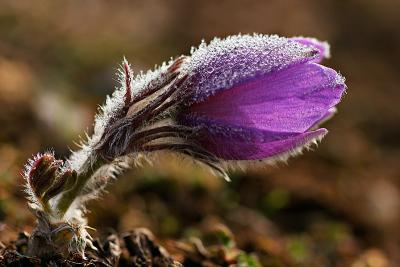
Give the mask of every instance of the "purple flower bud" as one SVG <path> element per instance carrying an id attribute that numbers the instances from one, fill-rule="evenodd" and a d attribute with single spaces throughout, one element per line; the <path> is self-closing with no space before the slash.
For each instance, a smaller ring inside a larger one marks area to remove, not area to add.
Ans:
<path id="1" fill-rule="evenodd" d="M 231 36 L 225 39 L 215 39 L 209 44 L 203 43 L 196 49 L 192 49 L 191 57 L 181 57 L 158 70 L 145 75 L 140 75 L 133 79 L 129 66 L 124 60 L 122 90 L 103 108 L 104 112 L 95 123 L 104 127 L 98 127 L 91 141 L 97 154 L 108 160 L 131 153 L 169 150 L 185 154 L 208 165 L 224 174 L 219 163 L 223 160 L 247 160 L 284 159 L 326 135 L 327 129 L 317 127 L 333 115 L 346 88 L 343 77 L 334 70 L 318 64 L 324 58 L 329 57 L 329 45 L 312 38 L 297 37 L 287 38 L 254 34 Z M 118 107 L 125 112 L 112 113 L 116 101 L 123 102 Z M 118 100 L 123 93 L 125 101 Z M 108 122 L 104 123 L 108 116 Z"/>
<path id="2" fill-rule="evenodd" d="M 58 195 L 71 189 L 75 184 L 77 180 L 77 172 L 70 167 L 69 163 L 64 164 L 64 161 L 55 159 L 53 153 L 46 153 L 37 155 L 32 159 L 28 161 L 24 175 L 26 182 L 26 192 L 32 208 L 43 210 L 48 209 L 48 201 Z"/>
<path id="3" fill-rule="evenodd" d="M 194 141 L 201 147 L 218 157 L 227 160 L 256 160 L 282 156 L 295 151 L 311 142 L 323 137 L 327 132 L 325 128 L 315 129 L 317 125 L 331 115 L 334 108 L 339 102 L 345 89 L 344 78 L 332 69 L 316 64 L 329 54 L 329 46 L 314 39 L 298 38 L 288 39 L 275 36 L 245 35 L 229 37 L 223 40 L 216 39 L 208 45 L 202 44 L 198 49 L 193 51 L 191 58 L 182 68 L 182 73 L 189 72 L 189 77 L 186 85 L 192 93 L 184 109 L 180 113 L 177 120 L 179 124 L 200 129 Z"/>
<path id="4" fill-rule="evenodd" d="M 62 164 L 63 162 L 55 159 L 53 154 L 46 153 L 37 157 L 31 162 L 31 166 L 28 175 L 28 181 L 35 195 L 40 198 L 48 189 L 52 185 L 56 178 L 56 173 L 58 169 Z"/>

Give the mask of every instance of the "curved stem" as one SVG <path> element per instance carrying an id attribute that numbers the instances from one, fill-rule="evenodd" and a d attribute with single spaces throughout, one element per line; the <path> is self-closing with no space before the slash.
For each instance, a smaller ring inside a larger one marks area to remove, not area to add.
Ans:
<path id="1" fill-rule="evenodd" d="M 91 167 L 85 172 L 78 175 L 77 181 L 72 189 L 64 193 L 57 202 L 55 206 L 56 216 L 61 219 L 65 214 L 75 199 L 78 197 L 88 181 L 97 170 L 99 168 L 104 164 L 104 160 L 100 159 L 96 159 L 95 163 L 91 163 Z"/>

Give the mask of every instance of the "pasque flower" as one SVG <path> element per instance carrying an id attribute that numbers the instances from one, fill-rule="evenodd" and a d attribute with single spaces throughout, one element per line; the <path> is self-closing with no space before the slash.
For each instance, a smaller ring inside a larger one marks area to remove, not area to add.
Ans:
<path id="1" fill-rule="evenodd" d="M 224 39 L 215 39 L 208 44 L 204 42 L 197 48 L 193 48 L 190 56 L 182 56 L 146 73 L 141 73 L 135 77 L 128 62 L 124 60 L 118 73 L 120 86 L 106 102 L 96 117 L 93 135 L 83 142 L 81 149 L 75 152 L 65 161 L 56 160 L 52 153 L 37 156 L 28 163 L 25 174 L 31 207 L 39 211 L 39 224 L 33 244 L 58 236 L 60 231 L 46 229 L 59 229 L 60 222 L 64 222 L 61 229 L 74 232 L 70 248 L 83 253 L 85 244 L 90 242 L 90 237 L 87 233 L 83 204 L 103 191 L 109 180 L 140 158 L 156 151 L 167 150 L 184 154 L 206 165 L 228 179 L 223 162 L 234 162 L 272 161 L 284 159 L 323 137 L 328 131 L 324 128 L 319 128 L 320 124 L 332 116 L 346 88 L 343 77 L 334 70 L 320 65 L 321 60 L 329 56 L 329 44 L 314 39 L 301 37 L 289 38 L 254 34 L 230 36 Z M 32 254 L 48 253 L 46 249 L 36 248 Z M 56 222 L 59 227 L 50 227 Z"/>
<path id="2" fill-rule="evenodd" d="M 220 166 L 221 161 L 266 160 L 283 159 L 325 135 L 327 130 L 317 126 L 332 115 L 345 90 L 344 78 L 334 70 L 319 64 L 322 59 L 329 56 L 329 44 L 314 39 L 301 37 L 289 38 L 260 35 L 238 35 L 222 39 L 214 39 L 210 44 L 202 43 L 199 48 L 193 49 L 190 57 L 183 57 L 172 63 L 164 76 L 169 76 L 155 86 L 140 88 L 138 95 L 148 95 L 158 92 L 149 105 L 140 109 L 139 116 L 116 122 L 102 137 L 98 147 L 103 151 L 103 155 L 112 159 L 129 152 L 165 150 L 177 151 L 191 156 L 224 174 Z M 162 118 L 170 118 L 167 124 L 149 127 L 141 133 L 138 129 L 143 121 L 153 120 L 163 114 Z"/>

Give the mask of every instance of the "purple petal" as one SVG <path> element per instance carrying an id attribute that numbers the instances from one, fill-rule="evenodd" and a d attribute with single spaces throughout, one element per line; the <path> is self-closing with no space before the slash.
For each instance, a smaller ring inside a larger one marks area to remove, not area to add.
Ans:
<path id="1" fill-rule="evenodd" d="M 313 130 L 317 129 L 320 125 L 331 119 L 336 113 L 337 111 L 336 107 L 331 107 L 324 116 L 312 126 L 307 130 Z"/>
<path id="2" fill-rule="evenodd" d="M 294 37 L 289 39 L 299 43 L 313 48 L 318 51 L 318 57 L 314 58 L 314 62 L 318 63 L 322 61 L 325 58 L 329 58 L 330 56 L 330 47 L 328 43 L 326 42 L 322 42 L 314 38 L 300 37 Z"/>
<path id="3" fill-rule="evenodd" d="M 202 102 L 193 104 L 183 115 L 207 118 L 222 124 L 233 125 L 241 127 L 255 128 L 273 132 L 301 133 L 306 131 L 323 119 L 340 100 L 345 88 L 344 79 L 332 69 L 313 63 L 307 63 L 294 66 L 279 71 L 275 71 L 239 84 L 227 90 L 222 91 Z"/>
<path id="4" fill-rule="evenodd" d="M 285 155 L 289 155 L 299 149 L 313 141 L 322 138 L 328 131 L 322 128 L 317 130 L 303 133 L 287 133 L 271 132 L 262 130 L 247 128 L 237 127 L 221 124 L 205 119 L 192 117 L 186 119 L 183 123 L 187 125 L 199 127 L 201 130 L 195 141 L 205 149 L 220 158 L 227 160 L 258 160 L 273 157 L 280 157 Z"/>
<path id="5" fill-rule="evenodd" d="M 184 63 L 181 68 L 181 73 L 189 76 L 187 87 L 193 93 L 188 103 L 199 102 L 218 92 L 229 88 L 251 78 L 280 70 L 292 65 L 311 61 L 315 60 L 318 55 L 318 50 L 311 46 L 302 44 L 283 37 L 260 35 L 239 35 L 235 36 L 231 36 L 223 40 L 215 39 L 208 45 L 202 43 L 198 49 L 192 51 L 191 59 Z"/>

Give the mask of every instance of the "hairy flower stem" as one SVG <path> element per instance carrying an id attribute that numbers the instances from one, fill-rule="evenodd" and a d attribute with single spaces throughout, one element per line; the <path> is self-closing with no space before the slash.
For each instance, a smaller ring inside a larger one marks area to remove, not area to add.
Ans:
<path id="1" fill-rule="evenodd" d="M 56 209 L 54 209 L 58 212 L 57 217 L 61 219 L 65 214 L 66 213 L 73 202 L 80 194 L 87 183 L 88 181 L 97 170 L 104 164 L 105 164 L 104 160 L 98 157 L 97 156 L 95 162 L 91 163 L 91 167 L 85 172 L 82 172 L 82 173 L 78 175 L 78 178 L 76 183 L 72 189 L 64 193 L 60 198 L 56 205 Z"/>

